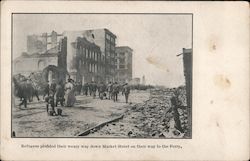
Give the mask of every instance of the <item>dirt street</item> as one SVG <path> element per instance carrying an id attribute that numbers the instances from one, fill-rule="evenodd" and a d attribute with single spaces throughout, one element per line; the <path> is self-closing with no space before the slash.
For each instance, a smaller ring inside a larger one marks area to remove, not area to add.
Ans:
<path id="1" fill-rule="evenodd" d="M 89 96 L 77 96 L 77 103 L 72 107 L 57 107 L 62 109 L 62 116 L 48 116 L 46 109 L 46 105 L 44 101 L 37 101 L 34 97 L 34 102 L 28 103 L 28 107 L 26 110 L 23 106 L 21 109 L 17 106 L 12 107 L 12 129 L 15 133 L 16 137 L 76 137 L 84 131 L 91 127 L 93 127 L 100 123 L 104 122 L 121 115 L 127 111 L 128 104 L 125 103 L 125 98 L 120 93 L 118 102 L 115 103 L 111 100 L 101 100 L 98 98 L 94 99 Z M 145 91 L 132 91 L 129 100 L 130 106 L 136 104 L 141 103 L 149 99 L 149 92 Z M 19 101 L 16 97 L 15 104 L 18 105 Z"/>

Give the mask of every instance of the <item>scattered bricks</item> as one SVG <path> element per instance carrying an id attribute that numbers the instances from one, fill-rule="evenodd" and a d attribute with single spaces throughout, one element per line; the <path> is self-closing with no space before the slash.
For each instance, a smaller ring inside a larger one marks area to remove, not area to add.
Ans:
<path id="1" fill-rule="evenodd" d="M 159 138 L 165 138 L 165 137 L 162 132 L 160 135 L 159 133 Z"/>
<path id="2" fill-rule="evenodd" d="M 184 113 L 182 109 L 178 108 L 177 110 L 178 110 L 179 115 L 184 115 Z"/>
<path id="3" fill-rule="evenodd" d="M 129 131 L 127 135 L 129 136 L 134 133 L 131 131 Z"/>
<path id="4" fill-rule="evenodd" d="M 132 110 L 135 110 L 137 108 L 135 104 L 134 106 L 131 107 Z"/>
<path id="5" fill-rule="evenodd" d="M 176 130 L 174 130 L 173 133 L 174 135 L 178 136 L 182 133 L 180 131 Z"/>
<path id="6" fill-rule="evenodd" d="M 137 127 L 141 128 L 145 126 L 147 124 L 143 123 L 140 123 L 142 124 L 138 124 Z"/>
<path id="7" fill-rule="evenodd" d="M 158 134 L 158 131 L 155 131 L 150 135 L 154 137 L 155 136 Z"/>
<path id="8" fill-rule="evenodd" d="M 125 114 L 125 118 L 120 122 L 116 124 L 118 126 L 110 126 L 110 128 L 118 128 L 122 135 L 128 137 L 141 137 L 148 138 L 152 137 L 157 138 L 181 138 L 185 136 L 190 136 L 185 134 L 190 132 L 191 127 L 188 126 L 188 116 L 186 104 L 186 99 L 185 92 L 185 88 L 180 88 L 177 93 L 179 95 L 176 95 L 176 89 L 151 89 L 150 99 L 139 104 L 131 105 L 130 111 Z M 109 127 L 105 127 L 107 131 Z M 123 122 L 124 124 L 120 123 Z"/>
<path id="9" fill-rule="evenodd" d="M 184 118 L 185 117 L 181 115 L 179 116 L 180 120 L 183 120 Z"/>
<path id="10" fill-rule="evenodd" d="M 158 129 L 163 129 L 167 126 L 160 125 L 158 125 Z"/>

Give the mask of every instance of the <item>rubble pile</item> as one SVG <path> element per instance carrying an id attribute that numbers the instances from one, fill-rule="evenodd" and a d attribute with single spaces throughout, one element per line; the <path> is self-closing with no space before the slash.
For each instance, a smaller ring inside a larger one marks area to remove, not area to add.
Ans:
<path id="1" fill-rule="evenodd" d="M 185 137 L 185 133 L 187 133 L 189 128 L 188 125 L 188 115 L 187 111 L 186 104 L 185 88 L 179 88 L 177 89 L 152 89 L 151 92 L 150 99 L 143 104 L 139 104 L 135 105 L 130 109 L 133 111 L 138 112 L 140 111 L 142 115 L 137 122 L 139 122 L 138 127 L 140 131 L 144 131 L 147 135 L 146 137 L 153 137 L 160 138 L 158 137 L 169 138 L 180 138 Z M 176 97 L 176 100 L 178 100 L 177 106 L 171 103 L 171 98 Z"/>
<path id="2" fill-rule="evenodd" d="M 180 87 L 176 89 L 165 89 L 159 88 L 151 89 L 150 94 L 150 99 L 142 103 L 129 106 L 127 111 L 124 115 L 123 119 L 115 123 L 110 124 L 98 131 L 99 135 L 109 135 L 122 137 L 143 138 L 183 138 L 190 137 L 190 128 L 188 124 L 188 117 L 189 117 L 187 109 L 185 92 L 185 88 Z M 172 102 L 173 97 L 176 102 Z"/>

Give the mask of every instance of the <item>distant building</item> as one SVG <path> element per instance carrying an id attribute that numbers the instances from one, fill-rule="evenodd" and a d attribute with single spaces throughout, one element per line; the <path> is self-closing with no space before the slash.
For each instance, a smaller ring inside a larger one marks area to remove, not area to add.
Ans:
<path id="1" fill-rule="evenodd" d="M 95 29 L 93 30 L 71 31 L 67 31 L 63 32 L 63 35 L 67 37 L 69 42 L 67 46 L 67 51 L 68 55 L 67 60 L 68 64 L 73 58 L 74 54 L 72 54 L 72 48 L 71 43 L 75 41 L 77 37 L 85 37 L 87 41 L 88 41 L 95 44 L 100 47 L 100 49 L 101 53 L 104 58 L 104 78 L 105 82 L 114 81 L 115 75 L 115 67 L 116 69 L 115 62 L 115 53 L 116 39 L 116 35 L 111 32 L 107 29 Z"/>
<path id="2" fill-rule="evenodd" d="M 128 83 L 131 85 L 139 85 L 140 83 L 140 78 L 134 78 Z"/>
<path id="3" fill-rule="evenodd" d="M 132 80 L 132 54 L 133 50 L 130 47 L 126 46 L 119 46 L 121 47 L 116 47 L 116 74 L 115 81 L 124 83 Z"/>
<path id="4" fill-rule="evenodd" d="M 146 83 L 145 76 L 143 74 L 142 79 L 142 85 L 145 85 Z"/>

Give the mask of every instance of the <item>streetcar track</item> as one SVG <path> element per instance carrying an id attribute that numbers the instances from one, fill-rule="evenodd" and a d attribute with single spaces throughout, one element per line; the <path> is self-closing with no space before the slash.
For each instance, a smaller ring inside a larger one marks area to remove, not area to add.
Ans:
<path id="1" fill-rule="evenodd" d="M 77 135 L 79 137 L 83 137 L 88 135 L 91 134 L 95 133 L 102 129 L 103 127 L 119 120 L 123 119 L 125 115 L 125 113 L 126 113 L 130 110 L 127 109 L 124 113 L 124 114 L 122 114 L 119 116 L 108 121 L 103 122 L 93 127 L 92 127 Z M 145 105 L 146 103 L 152 99 L 153 98 L 149 98 L 149 99 L 139 103 L 137 103 L 133 105 L 132 106 L 136 106 L 140 104 L 141 104 Z M 131 105 L 127 105 L 129 106 L 131 107 Z"/>
<path id="2" fill-rule="evenodd" d="M 40 111 L 38 112 L 32 113 L 23 115 L 15 116 L 13 117 L 18 118 L 19 118 L 32 115 L 42 113 L 47 111 Z"/>

